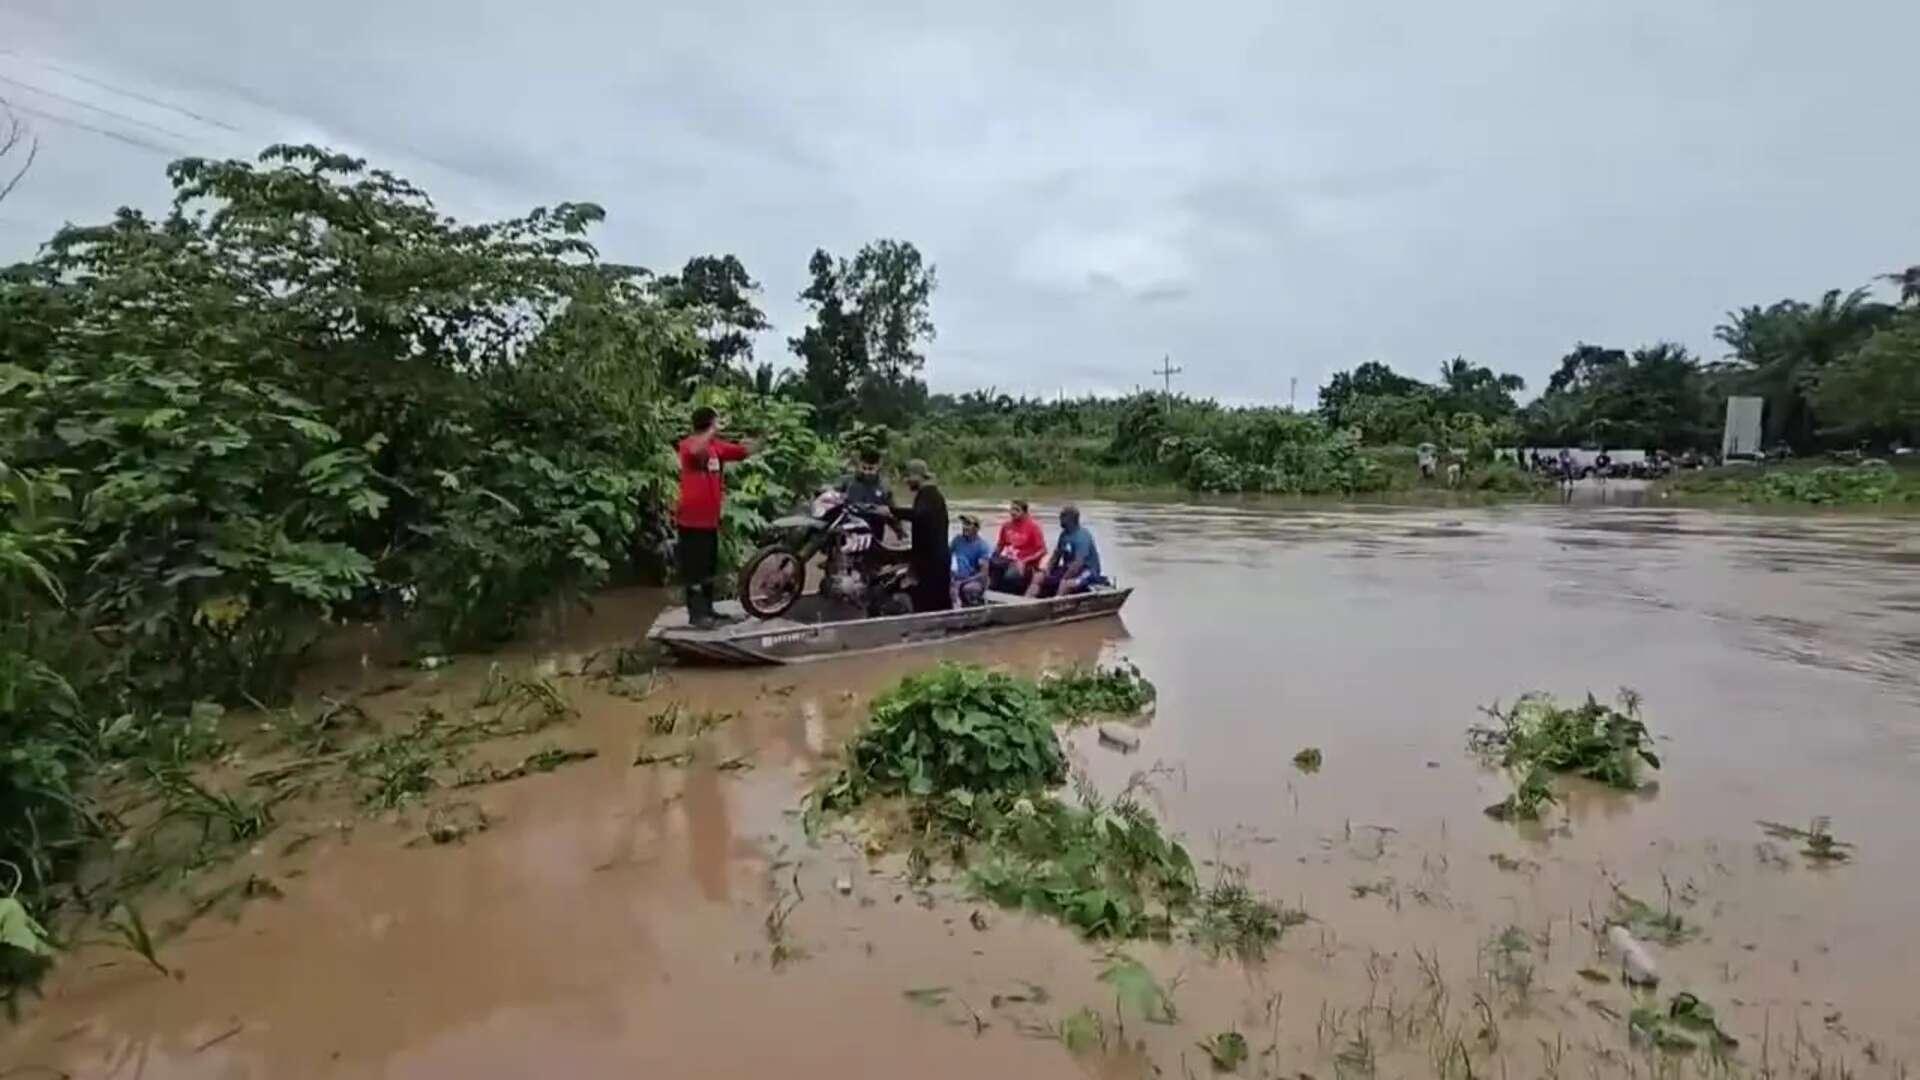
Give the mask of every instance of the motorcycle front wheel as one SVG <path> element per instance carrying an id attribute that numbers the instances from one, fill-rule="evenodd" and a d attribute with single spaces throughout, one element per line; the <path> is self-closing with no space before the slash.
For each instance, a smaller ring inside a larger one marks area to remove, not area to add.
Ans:
<path id="1" fill-rule="evenodd" d="M 779 545 L 770 545 L 755 552 L 747 561 L 740 572 L 738 592 L 741 604 L 748 614 L 760 619 L 778 618 L 792 608 L 801 595 L 805 580 L 805 569 L 799 555 L 790 548 Z"/>

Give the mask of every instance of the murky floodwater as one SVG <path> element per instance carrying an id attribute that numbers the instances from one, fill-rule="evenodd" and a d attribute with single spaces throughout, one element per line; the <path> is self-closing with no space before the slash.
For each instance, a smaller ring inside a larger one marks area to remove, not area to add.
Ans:
<path id="1" fill-rule="evenodd" d="M 565 681 L 584 715 L 544 741 L 600 748 L 599 759 L 478 791 L 495 827 L 457 847 L 403 847 L 420 822 L 367 822 L 280 855 L 290 823 L 238 868 L 272 877 L 287 895 L 248 904 L 235 923 L 204 917 L 164 950 L 175 980 L 104 944 L 79 949 L 0 1048 L 0 1074 L 88 1076 L 1021 1076 L 1207 1072 L 1196 1039 L 1230 1028 L 1246 1033 L 1262 1068 L 1276 1075 L 1465 1075 L 1450 1048 L 1467 1050 L 1479 1076 L 1695 1069 L 1629 1044 L 1626 989 L 1581 978 L 1581 967 L 1609 968 L 1589 928 L 1620 886 L 1702 928 L 1699 938 L 1657 952 L 1668 992 L 1688 989 L 1715 1006 L 1752 1071 L 1902 1076 L 1920 1061 L 1920 932 L 1920 782 L 1920 530 L 1908 519 L 1762 517 L 1598 507 L 1342 512 L 1091 504 L 1085 508 L 1113 572 L 1138 590 L 1122 618 L 944 648 L 771 671 L 680 671 L 647 702 L 623 701 L 589 679 Z M 926 908 L 897 874 L 839 840 L 807 846 L 792 811 L 834 744 L 858 725 L 868 695 L 941 656 L 1038 669 L 1108 655 L 1131 657 L 1161 688 L 1160 709 L 1139 753 L 1124 758 L 1076 733 L 1075 757 L 1109 791 L 1135 770 L 1159 764 L 1162 811 L 1198 854 L 1245 866 L 1255 884 L 1311 913 L 1261 967 L 1214 961 L 1178 945 L 1130 948 L 1175 989 L 1178 1025 L 1127 1024 L 1135 1054 L 1075 1060 L 1039 1030 L 1084 1004 L 1112 1011 L 1090 947 L 1055 925 L 993 910 L 983 932 L 951 890 Z M 1504 826 L 1481 813 L 1506 787 L 1463 751 L 1478 706 L 1531 689 L 1606 696 L 1625 683 L 1640 691 L 1666 761 L 1657 790 L 1623 795 L 1575 786 L 1544 828 Z M 648 716 L 670 700 L 737 713 L 688 767 L 630 767 Z M 660 596 L 610 596 L 528 654 L 591 652 L 647 626 Z M 1754 825 L 1820 816 L 1857 847 L 1851 863 L 1819 870 Z M 486 663 L 468 660 L 374 701 L 384 715 L 469 695 Z M 797 956 L 774 969 L 767 912 L 800 896 L 778 936 Z M 1323 749 L 1324 769 L 1302 776 L 1289 759 L 1304 745 Z M 904 989 L 951 987 L 939 1008 L 908 1002 Z M 712 767 L 742 754 L 752 769 Z"/>

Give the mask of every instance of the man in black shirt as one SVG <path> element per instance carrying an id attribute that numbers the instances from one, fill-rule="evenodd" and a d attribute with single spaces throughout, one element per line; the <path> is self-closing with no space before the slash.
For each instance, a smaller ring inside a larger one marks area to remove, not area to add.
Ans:
<path id="1" fill-rule="evenodd" d="M 911 592 L 914 612 L 949 610 L 951 606 L 951 560 L 947 504 L 925 462 L 915 458 L 905 466 L 905 482 L 914 495 L 913 505 L 906 509 L 894 508 L 896 517 L 911 523 L 911 545 L 909 562 L 915 582 Z"/>

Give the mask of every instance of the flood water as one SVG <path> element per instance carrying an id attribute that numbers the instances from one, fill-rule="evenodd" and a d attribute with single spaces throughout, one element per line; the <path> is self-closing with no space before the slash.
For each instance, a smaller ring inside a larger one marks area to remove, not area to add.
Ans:
<path id="1" fill-rule="evenodd" d="M 1762 516 L 1612 507 L 1347 510 L 1091 503 L 1083 506 L 1112 574 L 1138 591 L 1119 618 L 936 648 L 758 671 L 678 670 L 646 701 L 623 700 L 588 678 L 562 680 L 583 714 L 545 740 L 602 751 L 589 762 L 478 790 L 494 827 L 458 846 L 406 846 L 420 815 L 335 829 L 283 856 L 291 820 L 236 868 L 274 879 L 285 898 L 250 902 L 234 921 L 203 917 L 162 950 L 174 979 L 103 943 L 78 948 L 0 1045 L 0 1076 L 950 1076 L 1207 1075 L 1198 1039 L 1233 1028 L 1253 1046 L 1246 1075 L 1467 1075 L 1450 1051 L 1459 1044 L 1480 1077 L 1711 1072 L 1710 1059 L 1660 1056 L 1628 1039 L 1629 990 L 1578 973 L 1618 971 L 1593 933 L 1621 888 L 1700 929 L 1683 944 L 1653 947 L 1667 996 L 1688 990 L 1716 1009 L 1738 1066 L 1761 1075 L 1905 1076 L 1920 1063 L 1920 829 L 1920 530 L 1907 518 Z M 1252 883 L 1312 915 L 1256 967 L 1171 945 L 1129 946 L 1173 991 L 1177 1024 L 1129 1022 L 1106 1054 L 1072 1057 L 1043 1028 L 1084 1005 L 1112 1013 L 1112 993 L 1096 981 L 1102 951 L 1055 924 L 974 904 L 949 885 L 924 901 L 904 884 L 899 863 L 832 838 L 808 845 L 794 810 L 877 690 L 942 657 L 1038 670 L 1120 656 L 1136 661 L 1162 695 L 1139 752 L 1122 757 L 1082 730 L 1069 736 L 1075 759 L 1105 791 L 1156 765 L 1160 810 L 1198 856 L 1246 867 Z M 1480 706 L 1530 690 L 1609 697 L 1622 685 L 1639 691 L 1663 757 L 1657 788 L 1626 795 L 1563 782 L 1564 802 L 1540 825 L 1503 825 L 1481 812 L 1509 788 L 1464 749 Z M 502 662 L 573 661 L 641 633 L 665 598 L 642 590 L 612 595 Z M 630 765 L 650 715 L 670 701 L 736 713 L 686 767 Z M 470 697 L 488 661 L 468 658 L 369 702 L 384 715 Z M 1802 824 L 1822 814 L 1853 859 L 1822 868 L 1758 828 L 1760 818 Z M 391 678 L 378 665 L 316 675 L 316 688 Z M 793 905 L 777 935 L 793 956 L 775 967 L 768 910 Z M 1290 761 L 1306 745 L 1322 749 L 1325 766 L 1308 776 Z M 915 1004 L 904 990 L 948 987 L 940 1005 Z"/>

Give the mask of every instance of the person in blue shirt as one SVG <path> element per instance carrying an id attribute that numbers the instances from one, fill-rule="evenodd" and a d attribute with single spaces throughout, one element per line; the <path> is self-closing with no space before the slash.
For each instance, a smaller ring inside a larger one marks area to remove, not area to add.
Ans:
<path id="1" fill-rule="evenodd" d="M 1082 525 L 1078 508 L 1070 504 L 1060 510 L 1061 529 L 1051 560 L 1043 595 L 1071 595 L 1106 583 L 1096 543 L 1091 533 Z"/>
<path id="2" fill-rule="evenodd" d="M 984 603 L 992 551 L 987 543 L 980 535 L 980 521 L 974 516 L 962 513 L 959 517 L 962 533 L 951 542 L 952 580 L 955 604 L 964 607 L 978 606 Z"/>

